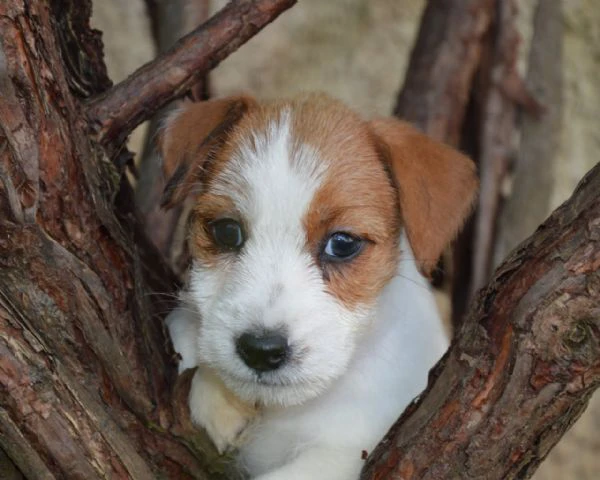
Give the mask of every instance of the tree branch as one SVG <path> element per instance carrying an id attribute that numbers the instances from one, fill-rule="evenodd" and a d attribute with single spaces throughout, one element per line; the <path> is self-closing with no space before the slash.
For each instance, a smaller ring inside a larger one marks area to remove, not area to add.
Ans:
<path id="1" fill-rule="evenodd" d="M 516 115 L 516 104 L 509 97 L 503 94 L 501 84 L 511 75 L 517 75 L 516 64 L 520 37 L 516 27 L 517 10 L 513 0 L 497 1 L 497 12 L 493 24 L 493 34 L 490 38 L 491 47 L 490 60 L 483 65 L 478 75 L 484 78 L 478 94 L 482 103 L 477 113 L 478 126 L 477 137 L 478 163 L 480 179 L 480 194 L 478 200 L 478 210 L 474 220 L 474 235 L 472 242 L 473 255 L 471 260 L 472 272 L 470 282 L 465 291 L 467 301 L 473 298 L 475 292 L 485 284 L 491 275 L 491 263 L 498 211 L 500 204 L 502 183 L 507 173 L 510 160 L 514 150 L 514 139 Z"/>
<path id="2" fill-rule="evenodd" d="M 292 6 L 297 0 L 239 0 L 231 2 L 211 19 L 182 39 L 170 50 L 142 67 L 127 79 L 90 102 L 87 107 L 87 114 L 92 131 L 98 141 L 104 145 L 120 145 L 133 129 L 170 101 L 182 95 L 194 85 L 203 75 L 274 19 L 281 13 Z"/>
<path id="3" fill-rule="evenodd" d="M 394 110 L 395 115 L 412 123 L 428 134 L 442 141 L 465 148 L 461 135 L 472 116 L 472 92 L 477 73 L 486 57 L 497 0 L 451 0 L 443 1 L 429 0 L 424 11 L 416 43 L 412 51 L 407 73 Z M 452 258 L 444 258 L 444 268 L 452 288 L 452 311 L 462 315 L 452 315 L 461 319 L 466 305 L 466 296 L 463 292 L 470 278 L 472 222 L 468 221 L 454 246 Z M 466 148 L 467 152 L 476 159 L 472 149 Z M 453 270 L 452 265 L 461 266 Z M 471 135 L 474 128 L 468 128 Z"/>
<path id="4" fill-rule="evenodd" d="M 447 354 L 432 372 L 428 388 L 417 401 L 410 406 L 370 458 L 362 479 L 400 478 L 404 480 L 423 479 L 528 478 L 554 445 L 585 409 L 589 398 L 600 382 L 600 163 L 581 182 L 572 197 L 553 213 L 535 234 L 517 248 L 497 270 L 493 279 L 479 295 L 466 321 Z"/>
<path id="5" fill-rule="evenodd" d="M 478 118 L 481 130 L 478 134 L 478 160 L 481 183 L 478 210 L 475 220 L 472 261 L 472 272 L 467 299 L 472 299 L 476 291 L 486 283 L 492 272 L 492 260 L 496 235 L 496 229 L 502 198 L 502 185 L 508 172 L 511 159 L 515 152 L 516 111 L 519 104 L 525 106 L 527 112 L 538 120 L 542 107 L 527 90 L 517 71 L 518 48 L 521 40 L 516 24 L 517 16 L 517 6 L 514 0 L 497 0 L 497 13 L 494 23 L 493 51 L 490 65 L 479 73 L 487 78 L 485 91 L 480 93 L 483 99 Z M 521 238 L 522 239 L 546 216 L 546 210 Z M 555 42 L 560 42 L 560 36 L 556 36 Z"/>
<path id="6" fill-rule="evenodd" d="M 469 98 L 473 76 L 479 64 L 482 48 L 482 39 L 489 27 L 494 11 L 494 0 L 451 0 L 443 1 L 429 0 L 424 13 L 416 43 L 412 52 L 404 84 L 398 98 L 394 114 L 413 123 L 431 136 L 454 145 L 458 144 L 464 114 Z"/>
<path id="7" fill-rule="evenodd" d="M 547 0 L 537 3 L 533 23 L 533 31 L 527 76 L 527 86 L 548 107 L 542 118 L 535 118 L 530 115 L 523 116 L 520 127 L 521 137 L 512 172 L 512 186 L 510 195 L 503 204 L 498 226 L 498 235 L 495 242 L 494 260 L 497 265 L 514 246 L 525 238 L 535 228 L 551 209 L 551 199 L 557 172 L 556 164 L 560 149 L 564 115 L 564 63 L 563 59 L 564 25 L 561 0 Z"/>

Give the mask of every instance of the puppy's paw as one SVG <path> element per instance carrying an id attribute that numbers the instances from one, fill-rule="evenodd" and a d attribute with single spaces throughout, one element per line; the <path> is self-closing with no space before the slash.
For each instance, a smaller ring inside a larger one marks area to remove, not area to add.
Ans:
<path id="1" fill-rule="evenodd" d="M 186 369 L 195 367 L 197 365 L 196 352 L 196 345 L 198 317 L 194 316 L 192 312 L 183 308 L 177 308 L 170 313 L 165 320 L 174 349 L 181 356 L 178 367 L 178 372 L 181 373 Z"/>
<path id="2" fill-rule="evenodd" d="M 193 422 L 206 430 L 220 454 L 236 448 L 243 443 L 246 430 L 258 413 L 255 408 L 242 402 L 229 391 L 217 377 L 199 368 L 196 372 L 192 381 L 189 398 L 190 411 Z"/>

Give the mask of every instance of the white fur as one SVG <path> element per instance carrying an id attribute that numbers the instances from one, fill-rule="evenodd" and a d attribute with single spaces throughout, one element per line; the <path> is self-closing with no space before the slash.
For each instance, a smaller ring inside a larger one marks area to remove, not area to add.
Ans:
<path id="1" fill-rule="evenodd" d="M 289 405 L 299 403 L 318 394 L 344 370 L 351 356 L 359 317 L 365 316 L 362 310 L 349 311 L 334 297 L 326 292 L 321 272 L 306 249 L 306 236 L 302 220 L 321 181 L 323 167 L 313 150 L 305 146 L 292 152 L 288 113 L 284 111 L 279 119 L 273 121 L 266 132 L 257 133 L 254 139 L 241 147 L 211 188 L 213 193 L 227 195 L 234 200 L 239 215 L 246 226 L 247 240 L 240 254 L 226 254 L 218 268 L 207 267 L 196 261 L 192 267 L 188 299 L 203 320 L 198 326 L 196 363 L 213 368 L 228 387 L 244 400 L 269 405 Z M 268 385 L 257 383 L 257 374 L 245 365 L 236 352 L 235 339 L 252 328 L 265 329 L 284 329 L 292 350 L 292 358 L 279 370 L 263 373 L 260 380 Z"/>
<path id="2" fill-rule="evenodd" d="M 356 479 L 362 467 L 361 450 L 371 451 L 404 409 L 426 386 L 428 371 L 447 349 L 448 341 L 437 313 L 433 297 L 427 284 L 411 260 L 407 241 L 403 239 L 403 253 L 397 275 L 386 287 L 380 299 L 375 318 L 368 332 L 361 337 L 355 354 L 344 375 L 322 395 L 302 405 L 265 411 L 250 440 L 241 450 L 241 457 L 252 474 L 273 470 L 278 472 L 264 479 Z M 297 456 L 294 467 L 285 463 Z"/>
<path id="3" fill-rule="evenodd" d="M 184 294 L 184 306 L 170 315 L 168 323 L 174 346 L 183 358 L 180 369 L 200 364 L 190 395 L 190 406 L 194 420 L 207 428 L 221 451 L 232 445 L 240 447 L 239 460 L 255 480 L 345 480 L 357 478 L 362 467 L 361 451 L 370 452 L 410 401 L 424 389 L 428 371 L 447 348 L 447 340 L 426 281 L 418 274 L 407 240 L 402 237 L 399 270 L 374 305 L 365 305 L 349 310 L 327 291 L 319 268 L 305 249 L 306 237 L 301 221 L 322 181 L 323 167 L 315 151 L 306 146 L 292 149 L 289 112 L 285 112 L 263 132 L 257 132 L 253 141 L 242 146 L 212 187 L 214 192 L 232 197 L 247 229 L 247 240 L 240 254 L 226 254 L 218 267 L 208 267 L 197 261 L 192 266 L 189 291 Z M 254 327 L 285 329 L 292 351 L 291 361 L 274 371 L 257 376 L 235 353 L 235 339 Z M 210 378 L 213 373 L 236 395 L 247 403 L 259 405 L 260 414 L 256 417 L 237 405 L 223 404 L 219 384 Z M 240 446 L 239 434 L 249 422 L 244 441 Z M 221 429 L 214 419 L 226 418 Z"/>

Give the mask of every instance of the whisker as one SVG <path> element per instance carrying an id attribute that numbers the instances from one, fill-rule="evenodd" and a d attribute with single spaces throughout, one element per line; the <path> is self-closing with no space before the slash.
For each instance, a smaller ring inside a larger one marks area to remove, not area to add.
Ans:
<path id="1" fill-rule="evenodd" d="M 426 290 L 429 290 L 429 287 L 426 285 L 424 285 L 420 282 L 404 275 L 399 273 L 395 273 L 394 277 L 398 277 L 408 281 Z"/>
<path id="2" fill-rule="evenodd" d="M 183 307 L 175 307 L 175 308 L 167 310 L 160 310 L 153 312 L 153 315 L 159 317 L 164 317 L 176 309 L 179 310 L 186 312 L 198 317 L 200 316 L 198 312 L 194 310 L 185 308 Z"/>
<path id="3" fill-rule="evenodd" d="M 167 292 L 148 291 L 148 292 L 145 293 L 144 296 L 163 296 L 179 298 L 178 294 Z"/>

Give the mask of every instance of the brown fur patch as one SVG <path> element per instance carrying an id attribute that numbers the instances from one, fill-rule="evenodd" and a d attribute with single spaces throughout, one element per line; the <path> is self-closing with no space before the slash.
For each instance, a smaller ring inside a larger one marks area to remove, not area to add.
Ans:
<path id="1" fill-rule="evenodd" d="M 162 154 L 164 174 L 170 178 L 166 185 L 161 205 L 166 208 L 176 205 L 195 193 L 194 189 L 209 181 L 219 169 L 219 160 L 228 157 L 217 155 L 231 130 L 247 111 L 255 106 L 255 101 L 247 97 L 240 96 L 189 104 L 174 114 L 172 119 L 167 121 L 166 129 L 159 138 L 159 148 Z"/>
<path id="2" fill-rule="evenodd" d="M 398 187 L 402 217 L 412 249 L 423 273 L 430 274 L 446 245 L 453 239 L 471 210 L 478 188 L 478 182 L 475 166 L 471 160 L 457 151 L 430 138 L 419 132 L 408 124 L 394 119 L 378 119 L 370 122 L 371 128 L 387 148 L 386 160 L 390 166 Z"/>
<path id="3" fill-rule="evenodd" d="M 211 192 L 211 184 L 225 168 L 236 150 L 242 142 L 252 144 L 254 134 L 264 132 L 275 117 L 281 115 L 283 103 L 273 103 L 259 104 L 249 97 L 229 97 L 222 99 L 189 104 L 170 121 L 161 139 L 161 146 L 165 174 L 172 176 L 166 187 L 163 205 L 168 208 L 190 197 L 195 197 L 188 222 L 188 243 L 192 257 L 201 260 L 206 267 L 215 266 L 218 262 L 231 254 L 222 252 L 214 243 L 208 224 L 213 220 L 226 217 L 236 219 L 243 223 L 231 199 Z"/>
<path id="4" fill-rule="evenodd" d="M 293 103 L 293 136 L 298 145 L 305 144 L 315 148 L 327 164 L 327 172 L 323 183 L 313 200 L 304 221 L 309 248 L 322 268 L 330 292 L 351 309 L 360 304 L 373 304 L 384 286 L 395 273 L 398 259 L 398 242 L 400 231 L 400 223 L 397 196 L 378 154 L 377 146 L 367 124 L 340 103 L 321 96 L 310 96 L 302 104 L 302 99 Z M 321 262 L 319 258 L 327 238 L 333 233 L 339 231 L 350 233 L 365 240 L 363 250 L 351 260 L 339 263 Z"/>
<path id="5" fill-rule="evenodd" d="M 202 264 L 207 267 L 215 266 L 224 255 L 231 255 L 231 252 L 225 252 L 215 243 L 210 230 L 210 222 L 220 218 L 230 218 L 240 221 L 244 229 L 242 218 L 237 213 L 231 198 L 205 192 L 200 194 L 190 214 L 188 225 L 189 236 L 188 241 L 189 246 L 192 257 L 202 261 Z"/>

